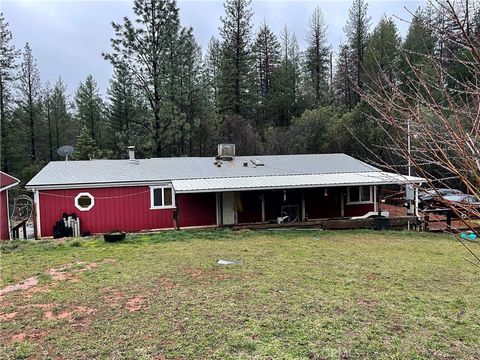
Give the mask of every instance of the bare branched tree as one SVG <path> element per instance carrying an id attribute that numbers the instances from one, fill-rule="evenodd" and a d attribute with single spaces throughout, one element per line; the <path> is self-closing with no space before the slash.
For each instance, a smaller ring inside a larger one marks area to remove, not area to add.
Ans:
<path id="1" fill-rule="evenodd" d="M 475 199 L 480 199 L 480 47 L 479 4 L 468 0 L 432 0 L 428 7 L 428 16 L 418 19 L 419 13 L 414 14 L 414 21 L 421 21 L 428 35 L 428 39 L 417 39 L 426 42 L 434 39 L 435 44 L 430 51 L 412 51 L 404 48 L 402 56 L 408 70 L 402 69 L 395 79 L 379 69 L 371 79 L 370 88 L 356 89 L 373 110 L 371 115 L 387 137 L 391 149 L 406 159 L 406 166 L 411 166 L 418 175 L 427 179 L 426 186 L 436 190 L 443 187 L 457 186 Z M 480 206 L 474 203 L 442 201 L 444 206 L 450 208 L 478 237 L 479 233 Z M 480 257 L 469 244 L 462 242 L 480 266 Z M 391 168 L 399 171 L 398 167 Z"/>

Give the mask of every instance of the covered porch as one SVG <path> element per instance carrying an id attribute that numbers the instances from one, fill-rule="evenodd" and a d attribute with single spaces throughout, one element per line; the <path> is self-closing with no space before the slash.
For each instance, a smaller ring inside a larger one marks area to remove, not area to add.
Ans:
<path id="1" fill-rule="evenodd" d="M 293 226 L 312 226 L 342 228 L 370 227 L 371 219 L 365 219 L 370 216 L 382 215 L 381 199 L 379 195 L 382 186 L 420 183 L 423 179 L 382 172 L 373 173 L 310 175 L 275 177 L 255 177 L 179 180 L 171 182 L 177 194 L 196 193 L 215 193 L 216 225 L 220 227 L 226 226 L 251 228 Z M 416 221 L 415 213 L 408 217 L 405 210 L 404 223 Z"/>

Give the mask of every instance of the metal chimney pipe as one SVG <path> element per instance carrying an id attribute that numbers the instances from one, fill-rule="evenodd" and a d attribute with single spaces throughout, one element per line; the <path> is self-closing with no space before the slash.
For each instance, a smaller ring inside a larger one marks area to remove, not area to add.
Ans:
<path id="1" fill-rule="evenodd" d="M 135 146 L 128 146 L 127 148 L 129 156 L 129 160 L 131 161 L 135 161 Z"/>

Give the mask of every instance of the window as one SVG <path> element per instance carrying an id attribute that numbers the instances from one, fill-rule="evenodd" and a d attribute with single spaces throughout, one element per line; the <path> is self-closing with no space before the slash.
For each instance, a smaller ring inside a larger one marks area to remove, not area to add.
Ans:
<path id="1" fill-rule="evenodd" d="M 347 203 L 350 204 L 371 203 L 373 202 L 372 195 L 373 195 L 372 186 L 359 186 L 355 187 L 349 187 L 348 190 Z"/>
<path id="2" fill-rule="evenodd" d="M 94 204 L 95 204 L 94 199 L 94 198 L 90 193 L 86 192 L 83 192 L 78 194 L 75 198 L 75 207 L 81 211 L 88 211 L 93 208 Z"/>
<path id="3" fill-rule="evenodd" d="M 155 186 L 157 187 L 150 187 L 151 195 L 151 204 L 150 209 L 174 208 L 175 206 L 173 189 L 170 187 Z"/>

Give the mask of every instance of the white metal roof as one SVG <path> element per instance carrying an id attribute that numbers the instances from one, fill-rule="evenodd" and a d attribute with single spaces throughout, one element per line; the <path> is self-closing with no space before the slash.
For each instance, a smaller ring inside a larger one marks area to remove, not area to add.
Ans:
<path id="1" fill-rule="evenodd" d="M 293 188 L 303 188 L 329 186 L 330 187 L 339 186 L 378 185 L 397 184 L 420 183 L 426 181 L 421 178 L 401 175 L 392 173 L 376 171 L 369 172 L 343 173 L 322 174 L 270 176 L 215 178 L 172 180 L 172 184 L 176 193 L 215 192 L 222 191 L 237 191 L 258 189 Z"/>
<path id="2" fill-rule="evenodd" d="M 412 178 L 383 172 L 379 169 L 345 154 L 303 154 L 293 155 L 239 156 L 230 161 L 223 161 L 218 164 L 213 157 L 187 157 L 140 159 L 135 161 L 123 160 L 57 161 L 48 163 L 26 186 L 27 189 L 54 189 L 152 185 L 160 183 L 171 182 L 177 192 L 223 191 L 249 189 L 263 189 L 283 187 L 298 187 L 335 186 L 361 184 L 397 184 L 411 181 L 420 182 L 420 178 Z M 251 160 L 259 159 L 265 165 L 256 167 Z"/>
<path id="3" fill-rule="evenodd" d="M 113 184 L 133 184 L 188 179 L 218 178 L 288 175 L 379 171 L 381 170 L 345 154 L 301 154 L 295 155 L 239 156 L 230 161 L 222 161 L 218 167 L 213 157 L 187 157 L 140 159 L 135 161 L 123 160 L 56 161 L 50 162 L 27 184 L 27 188 L 57 187 L 102 186 Z M 261 160 L 265 166 L 256 166 L 251 162 L 255 159 Z"/>

